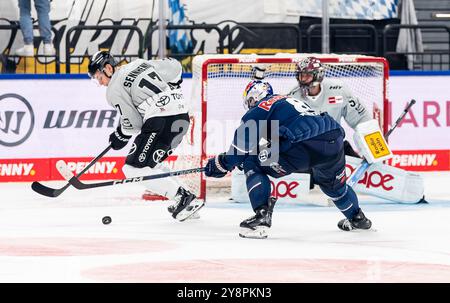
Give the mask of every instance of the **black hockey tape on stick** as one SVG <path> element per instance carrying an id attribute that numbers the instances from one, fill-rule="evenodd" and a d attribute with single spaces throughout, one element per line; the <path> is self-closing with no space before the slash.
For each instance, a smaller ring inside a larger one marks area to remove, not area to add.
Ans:
<path id="1" fill-rule="evenodd" d="M 31 188 L 36 192 L 42 195 L 49 197 L 57 197 L 63 193 L 70 185 L 70 183 L 68 183 L 64 186 L 62 188 L 56 189 L 51 188 L 44 185 L 36 181 L 32 183 Z M 79 173 L 75 176 L 71 175 L 77 179 L 87 171 L 101 158 L 111 149 L 111 145 L 107 145 L 109 146 L 104 150 L 95 158 Z M 60 161 L 57 162 L 60 163 Z"/>
<path id="2" fill-rule="evenodd" d="M 352 187 L 356 184 L 365 172 L 369 167 L 371 165 L 366 161 L 368 160 L 364 159 L 351 175 L 348 179 L 348 180 L 347 184 Z M 389 136 L 395 129 L 402 120 L 409 110 L 416 102 L 413 98 L 408 105 L 406 107 L 402 113 L 391 128 L 388 131 L 385 136 L 386 140 Z"/>
<path id="3" fill-rule="evenodd" d="M 170 177 L 174 177 L 188 174 L 204 172 L 205 168 L 204 167 L 200 168 L 196 168 L 177 171 L 152 175 L 136 177 L 122 179 L 118 180 L 101 182 L 93 183 L 84 183 L 79 180 L 77 176 L 73 176 L 72 172 L 68 169 L 66 165 L 61 165 L 65 162 L 61 162 L 57 168 L 62 176 L 64 176 L 68 182 L 76 188 L 81 190 L 94 188 L 101 187 L 119 185 L 123 184 L 141 182 L 149 180 Z"/>
<path id="4" fill-rule="evenodd" d="M 416 102 L 413 98 L 408 105 L 406 107 L 400 116 L 395 122 L 393 126 L 388 131 L 385 135 L 386 140 L 389 136 L 402 120 L 409 110 Z"/>

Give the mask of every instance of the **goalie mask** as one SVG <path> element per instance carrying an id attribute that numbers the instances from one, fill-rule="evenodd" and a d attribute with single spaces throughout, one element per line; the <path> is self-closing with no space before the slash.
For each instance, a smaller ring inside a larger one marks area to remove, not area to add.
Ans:
<path id="1" fill-rule="evenodd" d="M 303 92 L 307 93 L 305 92 L 310 88 L 319 85 L 322 81 L 324 77 L 325 73 L 325 69 L 319 59 L 312 57 L 308 57 L 297 63 L 297 71 L 296 75 L 299 85 Z"/>
<path id="2" fill-rule="evenodd" d="M 244 107 L 248 109 L 250 109 L 256 106 L 256 105 L 259 101 L 267 96 L 273 95 L 273 90 L 271 86 L 268 82 L 265 82 L 257 80 L 252 80 L 254 81 L 249 82 L 244 91 L 243 95 L 244 103 Z"/>
<path id="3" fill-rule="evenodd" d="M 104 73 L 104 69 L 106 64 L 110 64 L 111 65 L 113 69 L 113 74 L 115 69 L 115 68 L 118 64 L 114 58 L 109 52 L 105 51 L 98 51 L 90 58 L 88 68 L 88 73 L 91 78 L 94 79 L 95 77 L 96 72 L 99 71 Z M 110 77 L 111 76 L 104 75 L 108 77 L 109 79 Z"/>

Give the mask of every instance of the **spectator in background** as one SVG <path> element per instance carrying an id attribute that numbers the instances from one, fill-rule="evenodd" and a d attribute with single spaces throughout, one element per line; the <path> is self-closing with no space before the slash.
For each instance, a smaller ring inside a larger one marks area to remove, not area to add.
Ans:
<path id="1" fill-rule="evenodd" d="M 24 40 L 24 46 L 16 51 L 16 55 L 29 57 L 34 56 L 33 31 L 33 27 L 31 15 L 31 0 L 18 0 L 20 13 L 20 25 Z M 55 55 L 55 50 L 52 41 L 52 35 L 49 15 L 50 11 L 50 0 L 34 0 L 34 3 L 38 16 L 39 31 L 44 43 L 44 55 Z"/>

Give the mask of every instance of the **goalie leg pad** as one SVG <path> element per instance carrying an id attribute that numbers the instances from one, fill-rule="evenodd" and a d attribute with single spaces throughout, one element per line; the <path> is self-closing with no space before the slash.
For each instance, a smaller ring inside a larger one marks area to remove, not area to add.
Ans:
<path id="1" fill-rule="evenodd" d="M 373 163 L 360 180 L 354 187 L 356 192 L 378 197 L 400 203 L 417 203 L 424 197 L 424 181 L 422 176 L 417 173 L 411 172 L 382 163 Z M 352 168 L 357 167 L 362 159 L 346 156 L 347 165 Z"/>

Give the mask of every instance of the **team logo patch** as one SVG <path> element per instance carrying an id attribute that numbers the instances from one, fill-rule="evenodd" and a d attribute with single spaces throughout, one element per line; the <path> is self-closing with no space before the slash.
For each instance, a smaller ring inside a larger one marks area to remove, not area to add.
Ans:
<path id="1" fill-rule="evenodd" d="M 270 111 L 271 106 L 277 101 L 285 98 L 285 96 L 273 96 L 273 97 L 267 100 L 263 101 L 258 104 L 258 107 L 263 109 L 267 111 Z"/>
<path id="2" fill-rule="evenodd" d="M 328 103 L 331 104 L 335 104 L 342 103 L 343 101 L 343 96 L 332 96 L 334 97 L 329 97 L 328 99 Z"/>
<path id="3" fill-rule="evenodd" d="M 269 155 L 268 151 L 267 150 L 263 150 L 259 153 L 258 158 L 260 162 L 264 162 L 268 159 Z"/>

